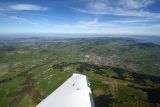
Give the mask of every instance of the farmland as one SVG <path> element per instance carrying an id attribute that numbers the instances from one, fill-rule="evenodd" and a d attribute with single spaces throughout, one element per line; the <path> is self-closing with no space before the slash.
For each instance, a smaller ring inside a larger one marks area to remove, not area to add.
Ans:
<path id="1" fill-rule="evenodd" d="M 31 37 L 29 38 L 18 38 L 6 39 L 0 40 L 0 107 L 33 107 L 36 105 L 51 93 L 59 86 L 68 78 L 74 73 L 80 73 L 86 75 L 90 81 L 91 85 L 91 88 L 95 103 L 96 107 L 159 107 L 160 105 L 160 45 L 152 42 L 147 42 L 140 40 L 128 38 L 110 38 L 106 37 L 96 38 L 54 38 L 50 37 L 50 38 Z"/>

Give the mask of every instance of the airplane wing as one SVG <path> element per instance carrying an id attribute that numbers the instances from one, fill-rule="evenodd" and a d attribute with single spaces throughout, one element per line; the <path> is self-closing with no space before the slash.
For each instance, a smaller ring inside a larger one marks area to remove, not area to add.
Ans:
<path id="1" fill-rule="evenodd" d="M 86 76 L 85 75 L 77 74 L 74 73 L 69 79 L 68 79 L 58 88 L 46 98 L 35 107 L 94 107 L 94 102 L 91 94 L 90 85 L 88 80 Z"/>

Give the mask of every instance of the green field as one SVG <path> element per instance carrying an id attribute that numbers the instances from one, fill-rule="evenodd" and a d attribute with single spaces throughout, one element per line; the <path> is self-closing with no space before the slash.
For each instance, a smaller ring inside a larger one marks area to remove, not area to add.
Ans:
<path id="1" fill-rule="evenodd" d="M 97 38 L 67 39 L 45 38 L 24 38 L 18 39 L 6 39 L 0 41 L 0 107 L 33 107 L 36 105 L 51 93 L 75 72 L 80 73 L 86 75 L 89 79 L 91 84 L 91 88 L 93 95 L 96 107 L 160 107 L 160 45 L 155 44 L 147 42 L 143 42 L 136 40 L 124 38 Z"/>

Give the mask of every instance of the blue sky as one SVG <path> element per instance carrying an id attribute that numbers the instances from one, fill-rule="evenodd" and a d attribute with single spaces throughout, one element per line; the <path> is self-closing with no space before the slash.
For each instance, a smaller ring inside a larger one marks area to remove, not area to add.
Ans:
<path id="1" fill-rule="evenodd" d="M 129 34 L 150 35 L 160 35 L 160 0 L 0 0 L 0 33 L 84 33 L 107 34 Z"/>

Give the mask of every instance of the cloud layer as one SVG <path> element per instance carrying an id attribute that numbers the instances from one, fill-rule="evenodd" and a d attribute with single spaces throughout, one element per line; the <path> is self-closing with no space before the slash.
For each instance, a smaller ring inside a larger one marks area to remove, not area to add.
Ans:
<path id="1" fill-rule="evenodd" d="M 11 4 L 13 5 L 1 6 L 0 9 L 2 11 L 44 11 L 48 10 L 48 7 L 38 6 L 40 5 L 28 4 Z"/>
<path id="2" fill-rule="evenodd" d="M 129 34 L 158 35 L 160 34 L 160 13 L 158 12 L 160 8 L 156 7 L 158 11 L 154 11 L 150 8 L 153 6 L 156 6 L 157 0 L 80 0 L 78 5 L 74 5 L 70 2 L 65 0 L 65 4 L 61 4 L 64 2 L 53 2 L 56 4 L 50 4 L 43 6 L 44 3 L 40 2 L 27 4 L 25 3 L 4 3 L 0 4 L 0 33 L 3 32 L 37 32 L 60 33 L 98 33 L 103 34 L 107 33 L 112 34 Z M 43 13 L 40 11 L 44 11 Z"/>
<path id="3" fill-rule="evenodd" d="M 88 2 L 84 8 L 73 8 L 73 9 L 78 11 L 81 12 L 90 14 L 105 15 L 111 15 L 126 16 L 130 16 L 143 17 L 147 17 L 160 18 L 160 14 L 158 13 L 154 13 L 144 10 L 149 6 L 150 6 L 156 2 L 155 0 L 101 0 L 97 1 L 92 1 Z"/>

